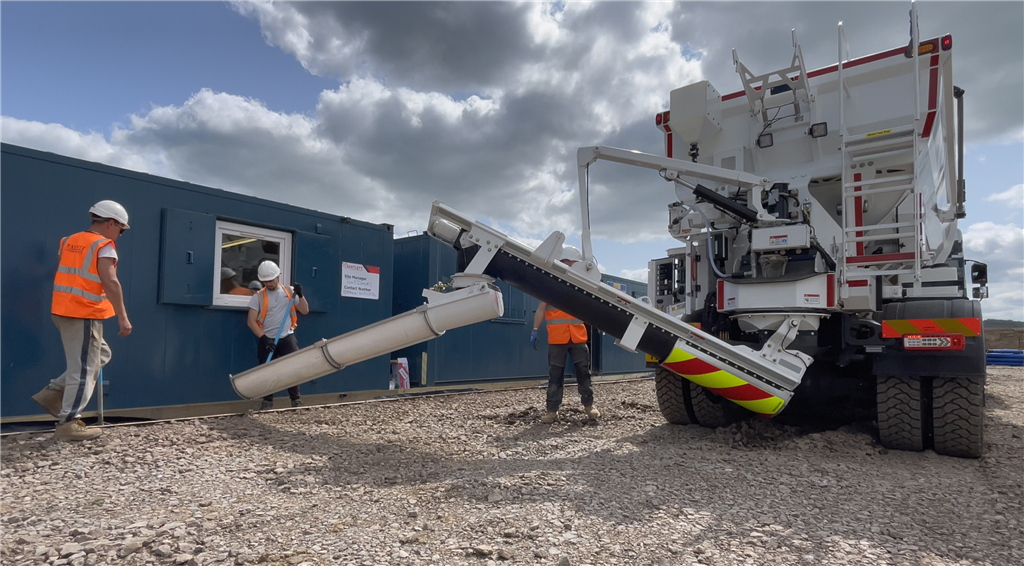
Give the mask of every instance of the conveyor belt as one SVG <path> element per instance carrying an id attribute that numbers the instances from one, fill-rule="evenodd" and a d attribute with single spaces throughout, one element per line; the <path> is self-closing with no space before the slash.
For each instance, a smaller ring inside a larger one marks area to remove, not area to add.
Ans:
<path id="1" fill-rule="evenodd" d="M 680 321 L 607 285 L 587 279 L 559 263 L 547 263 L 534 256 L 533 250 L 436 202 L 427 232 L 444 241 L 456 240 L 455 247 L 462 248 L 466 260 L 471 260 L 484 249 L 473 243 L 473 234 L 498 247 L 483 270 L 483 274 L 502 280 L 523 292 L 565 311 L 592 326 L 659 360 L 663 366 L 753 411 L 770 416 L 782 411 L 800 382 L 807 365 L 798 355 L 782 351 L 770 355 L 742 346 L 731 345 Z M 643 328 L 642 333 L 626 341 L 631 325 Z M 436 218 L 448 222 L 450 227 L 441 226 L 436 234 Z M 453 238 L 454 226 L 459 228 L 458 236 Z"/>

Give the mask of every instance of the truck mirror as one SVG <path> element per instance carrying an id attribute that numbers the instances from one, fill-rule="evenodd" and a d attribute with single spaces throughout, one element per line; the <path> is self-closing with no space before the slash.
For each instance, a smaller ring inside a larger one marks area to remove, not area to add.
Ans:
<path id="1" fill-rule="evenodd" d="M 974 287 L 972 291 L 973 298 L 978 299 L 988 299 L 989 295 L 987 286 Z"/>
<path id="2" fill-rule="evenodd" d="M 982 286 L 987 285 L 987 264 L 978 262 L 974 262 L 971 266 L 971 279 L 974 284 Z"/>

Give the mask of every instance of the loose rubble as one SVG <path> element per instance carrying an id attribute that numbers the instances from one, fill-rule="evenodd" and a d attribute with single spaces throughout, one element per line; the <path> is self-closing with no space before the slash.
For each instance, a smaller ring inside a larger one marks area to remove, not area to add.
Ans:
<path id="1" fill-rule="evenodd" d="M 176 565 L 502 565 L 506 564 L 597 565 L 1004 565 L 1024 563 L 1024 445 L 1024 370 L 992 367 L 989 376 L 985 457 L 975 460 L 884 450 L 873 437 L 872 423 L 853 423 L 834 430 L 803 428 L 757 418 L 716 430 L 666 424 L 659 413 L 651 380 L 595 385 L 601 421 L 586 421 L 581 409 L 568 402 L 558 423 L 542 426 L 543 391 L 535 389 L 414 398 L 112 428 L 98 441 L 76 444 L 55 441 L 50 434 L 19 434 L 1 440 L 0 563 L 13 566 Z"/>

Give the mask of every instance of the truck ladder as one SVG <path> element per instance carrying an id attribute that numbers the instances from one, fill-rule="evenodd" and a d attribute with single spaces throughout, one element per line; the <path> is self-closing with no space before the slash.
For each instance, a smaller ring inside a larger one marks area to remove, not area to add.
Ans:
<path id="1" fill-rule="evenodd" d="M 881 275 L 914 275 L 914 285 L 919 288 L 921 279 L 923 223 L 922 204 L 915 165 L 921 128 L 920 86 L 917 51 L 913 52 L 914 114 L 911 122 L 891 126 L 880 131 L 852 135 L 848 132 L 844 100 L 851 95 L 842 72 L 850 59 L 848 42 L 841 22 L 839 28 L 839 63 L 838 67 L 840 128 L 842 165 L 841 181 L 843 240 L 838 265 L 840 283 L 844 288 L 849 281 Z M 900 203 L 910 199 L 914 217 L 903 221 L 887 222 L 880 218 L 875 222 L 866 222 L 864 217 L 870 196 L 898 193 Z M 900 175 L 876 178 L 875 164 L 884 159 L 890 162 L 896 160 L 904 171 Z M 895 242 L 897 251 L 892 253 L 865 252 L 865 242 Z M 900 252 L 899 241 L 908 238 L 913 240 L 912 251 Z M 916 19 L 916 11 L 912 11 L 913 45 L 918 45 Z"/>
<path id="2" fill-rule="evenodd" d="M 523 292 L 563 310 L 617 339 L 616 344 L 631 352 L 642 351 L 654 357 L 666 368 L 756 413 L 772 417 L 785 407 L 813 359 L 804 353 L 785 350 L 795 337 L 799 323 L 795 318 L 787 319 L 759 352 L 743 345 L 732 345 L 697 329 L 599 281 L 600 274 L 586 258 L 571 268 L 558 261 L 565 237 L 561 232 L 554 232 L 535 250 L 444 205 L 435 200 L 426 233 L 456 248 L 468 262 L 462 272 L 453 276 L 453 285 L 473 284 L 479 277 L 500 279 Z"/>

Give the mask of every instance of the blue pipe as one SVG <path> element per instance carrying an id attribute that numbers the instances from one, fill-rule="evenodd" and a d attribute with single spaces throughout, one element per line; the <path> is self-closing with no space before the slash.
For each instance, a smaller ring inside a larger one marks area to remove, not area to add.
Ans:
<path id="1" fill-rule="evenodd" d="M 293 305 L 297 298 L 294 294 L 293 294 L 286 309 L 286 313 L 281 325 L 275 338 L 274 342 L 275 350 L 270 352 L 267 359 L 265 363 L 269 363 L 273 357 L 274 352 L 275 353 L 278 342 L 283 331 L 283 329 L 290 319 L 290 312 Z"/>

